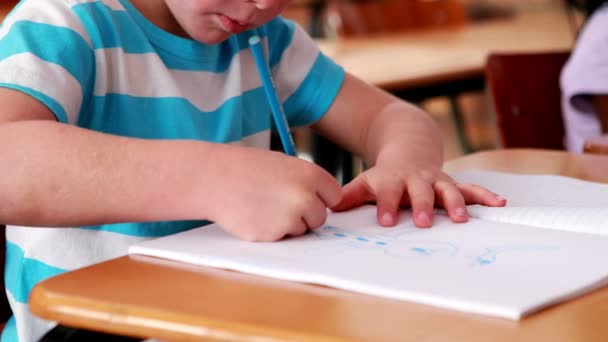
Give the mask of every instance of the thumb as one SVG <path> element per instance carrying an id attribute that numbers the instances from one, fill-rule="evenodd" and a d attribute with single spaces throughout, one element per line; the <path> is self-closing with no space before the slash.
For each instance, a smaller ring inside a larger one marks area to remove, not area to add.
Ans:
<path id="1" fill-rule="evenodd" d="M 349 183 L 343 187 L 341 201 L 330 209 L 333 211 L 344 211 L 356 207 L 373 199 L 373 196 L 368 187 L 366 182 L 364 181 L 363 177 L 359 176 Z"/>

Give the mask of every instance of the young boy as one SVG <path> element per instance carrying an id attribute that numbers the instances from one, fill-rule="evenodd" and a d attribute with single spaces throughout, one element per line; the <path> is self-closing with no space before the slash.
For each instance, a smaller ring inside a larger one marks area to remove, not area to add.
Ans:
<path id="1" fill-rule="evenodd" d="M 254 241 L 274 241 L 288 235 L 297 236 L 322 225 L 328 208 L 346 210 L 365 202 L 376 201 L 378 221 L 385 226 L 394 226 L 399 206 L 412 206 L 417 227 L 431 227 L 434 204 L 444 206 L 455 223 L 467 221 L 465 203 L 504 206 L 504 200 L 482 187 L 456 183 L 441 171 L 442 159 L 440 134 L 432 119 L 423 112 L 351 76 L 323 55 L 301 29 L 277 17 L 289 0 L 26 0 L 6 19 L 0 31 L 0 163 L 4 175 L 0 179 L 0 222 L 7 223 L 7 290 L 14 315 L 3 332 L 3 341 L 39 339 L 54 324 L 34 318 L 27 310 L 28 293 L 36 283 L 52 275 L 125 254 L 128 246 L 144 239 L 166 235 L 205 224 L 202 220 L 214 221 L 239 238 Z M 272 117 L 246 40 L 254 33 L 262 38 L 278 90 L 291 126 L 310 125 L 322 134 L 364 158 L 371 168 L 342 189 L 333 177 L 312 163 L 268 150 Z"/>

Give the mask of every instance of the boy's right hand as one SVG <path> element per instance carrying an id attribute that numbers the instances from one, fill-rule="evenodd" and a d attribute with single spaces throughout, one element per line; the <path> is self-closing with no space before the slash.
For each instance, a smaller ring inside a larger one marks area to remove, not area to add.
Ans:
<path id="1" fill-rule="evenodd" d="M 209 213 L 209 218 L 231 234 L 248 241 L 275 241 L 287 236 L 298 236 L 304 234 L 309 229 L 316 229 L 325 222 L 328 208 L 337 204 L 341 198 L 341 188 L 336 179 L 322 168 L 312 163 L 276 152 L 236 146 L 224 145 L 215 149 L 214 158 L 205 159 L 215 164 L 211 167 L 217 174 L 207 181 L 203 181 L 209 188 L 205 191 L 205 206 Z M 212 179 L 220 181 L 213 184 Z"/>

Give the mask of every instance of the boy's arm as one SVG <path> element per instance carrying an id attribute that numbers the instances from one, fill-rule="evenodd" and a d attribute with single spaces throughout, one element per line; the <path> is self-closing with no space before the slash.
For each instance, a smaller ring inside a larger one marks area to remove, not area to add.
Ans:
<path id="1" fill-rule="evenodd" d="M 0 179 L 0 222 L 13 225 L 36 226 L 78 226 L 120 222 L 157 221 L 196 219 L 207 219 L 218 222 L 229 232 L 247 240 L 275 240 L 287 235 L 299 235 L 324 223 L 327 207 L 338 203 L 341 188 L 333 178 L 321 169 L 307 162 L 278 153 L 243 147 L 194 141 L 143 140 L 109 135 L 56 122 L 49 109 L 33 98 L 18 91 L 0 88 L 0 163 L 3 175 Z"/>
<path id="2" fill-rule="evenodd" d="M 322 134 L 355 153 L 360 154 L 371 168 L 358 177 L 344 188 L 342 202 L 333 209 L 342 210 L 370 201 L 376 201 L 378 205 L 378 219 L 381 224 L 392 227 L 396 222 L 396 213 L 400 206 L 409 205 L 413 207 L 415 224 L 421 227 L 431 226 L 433 208 L 436 203 L 446 208 L 454 221 L 463 222 L 467 220 L 465 203 L 478 203 L 488 205 L 504 205 L 504 200 L 484 188 L 468 184 L 457 184 L 441 170 L 443 161 L 441 136 L 438 127 L 432 118 L 417 107 L 400 100 L 377 88 L 367 84 L 347 73 L 342 89 L 328 112 L 314 127 Z"/>

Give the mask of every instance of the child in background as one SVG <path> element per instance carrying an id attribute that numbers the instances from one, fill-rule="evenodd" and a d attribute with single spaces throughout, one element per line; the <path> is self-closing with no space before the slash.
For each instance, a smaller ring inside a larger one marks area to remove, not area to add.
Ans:
<path id="1" fill-rule="evenodd" d="M 328 208 L 343 211 L 366 202 L 377 202 L 377 218 L 382 226 L 395 226 L 399 207 L 412 206 L 417 227 L 431 227 L 435 204 L 445 207 L 453 222 L 467 222 L 466 202 L 500 207 L 506 201 L 488 190 L 471 184 L 458 184 L 443 172 L 440 132 L 431 118 L 419 109 L 353 77 L 322 54 L 303 30 L 278 16 L 290 0 L 25 0 L 6 18 L 0 31 L 0 164 L 4 173 L 0 180 L 0 222 L 7 223 L 7 291 L 14 315 L 3 332 L 2 341 L 36 341 L 54 324 L 33 317 L 27 309 L 28 293 L 37 282 L 59 273 L 126 254 L 129 244 L 182 231 L 214 221 L 236 237 L 253 241 L 275 241 L 287 236 L 298 236 L 323 224 Z M 364 158 L 370 168 L 342 189 L 332 176 L 312 163 L 269 150 L 271 122 L 270 111 L 247 42 L 254 33 L 262 38 L 280 97 L 291 126 L 310 125 L 323 135 Z"/>
<path id="2" fill-rule="evenodd" d="M 566 132 L 565 145 L 569 151 L 582 152 L 585 140 L 608 134 L 608 0 L 583 0 L 581 4 L 588 16 L 570 57 L 562 70 L 561 79 L 563 118 Z"/>

